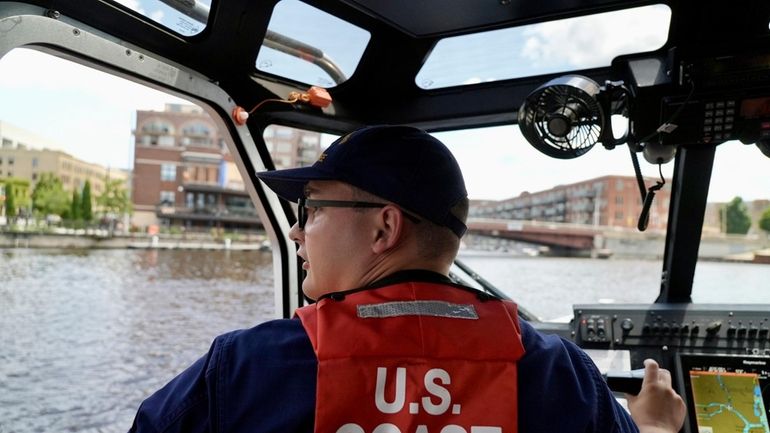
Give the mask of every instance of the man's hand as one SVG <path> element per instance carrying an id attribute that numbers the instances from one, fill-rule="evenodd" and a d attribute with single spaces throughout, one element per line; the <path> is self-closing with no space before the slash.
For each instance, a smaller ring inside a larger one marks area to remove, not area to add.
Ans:
<path id="1" fill-rule="evenodd" d="M 671 374 L 668 370 L 659 368 L 657 362 L 651 359 L 644 360 L 645 372 L 641 390 L 637 396 L 626 395 L 631 416 L 637 425 L 641 433 L 675 433 L 682 427 L 686 411 L 686 407 L 681 397 L 673 390 Z"/>

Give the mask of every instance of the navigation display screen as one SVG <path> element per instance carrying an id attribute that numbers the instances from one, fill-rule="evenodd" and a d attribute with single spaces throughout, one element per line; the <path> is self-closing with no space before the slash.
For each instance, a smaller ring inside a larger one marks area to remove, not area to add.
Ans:
<path id="1" fill-rule="evenodd" d="M 770 426 L 768 422 L 770 406 L 770 357 L 715 355 L 687 355 L 681 354 L 678 359 L 683 397 L 687 399 L 689 425 L 685 425 L 685 431 L 695 433 L 770 433 Z"/>

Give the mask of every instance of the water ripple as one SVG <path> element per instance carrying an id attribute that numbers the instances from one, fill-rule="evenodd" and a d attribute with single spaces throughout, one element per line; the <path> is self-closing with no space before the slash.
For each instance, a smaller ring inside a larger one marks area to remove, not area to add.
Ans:
<path id="1" fill-rule="evenodd" d="M 229 330 L 252 326 L 273 316 L 272 264 L 270 254 L 260 252 L 204 251 L 85 250 L 79 251 L 39 250 L 0 250 L 0 357 L 0 433 L 59 432 L 123 432 L 128 429 L 140 402 L 207 351 L 214 337 Z"/>

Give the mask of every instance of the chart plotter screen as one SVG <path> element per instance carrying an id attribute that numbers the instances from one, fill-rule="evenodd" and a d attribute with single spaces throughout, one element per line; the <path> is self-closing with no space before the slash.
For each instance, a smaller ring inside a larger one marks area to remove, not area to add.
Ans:
<path id="1" fill-rule="evenodd" d="M 768 422 L 770 406 L 770 357 L 742 356 L 689 355 L 679 355 L 680 383 L 688 405 L 688 423 L 684 430 L 694 433 L 770 433 L 770 426 Z"/>

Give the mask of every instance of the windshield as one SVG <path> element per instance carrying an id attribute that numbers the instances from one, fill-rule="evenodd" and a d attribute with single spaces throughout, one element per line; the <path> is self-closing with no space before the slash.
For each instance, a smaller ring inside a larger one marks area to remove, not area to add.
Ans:
<path id="1" fill-rule="evenodd" d="M 439 133 L 435 135 L 451 148 L 463 169 L 471 202 L 471 231 L 465 238 L 458 258 L 534 314 L 544 319 L 562 318 L 572 315 L 572 304 L 604 302 L 626 303 L 653 302 L 660 288 L 669 194 L 663 191 L 657 195 L 648 229 L 643 234 L 636 229 L 641 202 L 629 153 L 624 146 L 609 152 L 599 145 L 582 157 L 570 160 L 557 160 L 541 154 L 522 137 L 517 125 Z M 767 171 L 768 162 L 754 146 L 729 141 L 717 149 L 704 231 L 693 287 L 693 300 L 699 302 L 769 302 L 768 294 L 752 290 L 770 279 L 770 266 L 753 263 L 754 253 L 768 247 L 768 234 L 758 227 L 760 216 L 770 205 L 770 180 L 761 174 Z M 751 224 L 746 234 L 725 234 L 725 225 L 720 223 L 720 213 L 736 197 L 741 197 Z M 581 249 L 555 248 L 551 236 L 565 238 L 580 230 L 593 232 L 590 247 Z M 476 222 L 496 218 L 505 223 L 496 233 L 473 230 L 474 213 Z M 639 157 L 647 187 L 659 180 L 658 168 Z M 674 166 L 673 162 L 662 166 L 662 172 L 669 186 Z M 511 239 L 531 231 L 534 241 L 522 242 Z M 735 167 L 741 167 L 743 174 L 736 177 Z"/>
<path id="2" fill-rule="evenodd" d="M 471 203 L 468 234 L 464 237 L 458 259 L 533 314 L 545 320 L 562 319 L 572 316 L 572 305 L 586 303 L 652 303 L 660 291 L 673 162 L 661 166 L 649 164 L 639 156 L 646 187 L 655 185 L 663 174 L 666 184 L 657 194 L 651 210 L 648 228 L 644 233 L 636 229 L 641 211 L 641 197 L 629 153 L 623 145 L 610 152 L 599 145 L 578 159 L 560 160 L 543 155 L 525 140 L 516 125 L 482 128 L 433 134 L 452 150 L 463 171 Z M 693 289 L 693 300 L 697 302 L 769 302 L 768 294 L 754 290 L 770 278 L 770 266 L 753 263 L 755 253 L 769 247 L 768 234 L 759 228 L 760 215 L 770 207 L 770 182 L 762 176 L 768 163 L 754 146 L 729 141 L 718 148 Z M 273 125 L 266 129 L 264 137 L 278 168 L 308 165 L 335 137 L 297 129 Z M 734 197 L 741 197 L 751 224 L 746 234 L 729 234 L 721 216 Z M 589 245 L 570 249 L 571 237 Z M 741 167 L 747 175 L 736 178 L 734 167 Z M 493 231 L 484 231 L 484 224 L 498 224 Z M 565 246 L 554 245 L 554 236 Z M 519 239 L 529 234 L 531 238 L 526 242 Z"/>
<path id="3" fill-rule="evenodd" d="M 276 5 L 256 61 L 256 68 L 260 71 L 299 81 L 308 84 L 331 88 L 346 81 L 355 71 L 369 41 L 370 33 L 343 20 L 296 0 L 282 0 Z M 297 25 L 298 22 L 313 23 L 313 25 Z"/>
<path id="4" fill-rule="evenodd" d="M 666 42 L 671 14 L 669 7 L 665 5 L 648 6 L 558 20 L 446 38 L 439 40 L 416 77 L 415 82 L 422 89 L 432 89 L 460 85 L 465 85 L 609 65 L 617 55 L 657 50 Z"/>
<path id="5" fill-rule="evenodd" d="M 135 12 L 147 17 L 183 36 L 194 36 L 202 32 L 205 28 L 208 22 L 209 15 L 211 8 L 211 0 L 189 0 L 185 1 L 169 0 L 112 0 L 118 3 L 129 8 Z"/>
<path id="6" fill-rule="evenodd" d="M 227 145 L 230 138 L 217 130 L 215 121 L 200 107 L 180 98 L 37 51 L 17 48 L 0 59 L 0 164 L 0 394 L 0 432 L 79 431 L 94 425 L 103 431 L 126 431 L 141 401 L 206 352 L 214 335 L 274 318 L 272 254 L 253 205 Z"/>

